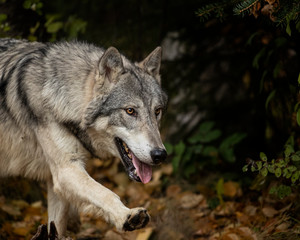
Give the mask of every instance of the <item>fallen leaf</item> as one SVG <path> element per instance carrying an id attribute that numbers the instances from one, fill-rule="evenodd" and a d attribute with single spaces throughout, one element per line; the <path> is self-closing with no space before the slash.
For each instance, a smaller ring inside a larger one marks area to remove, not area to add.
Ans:
<path id="1" fill-rule="evenodd" d="M 155 190 L 159 190 L 161 186 L 161 181 L 160 179 L 162 175 L 162 172 L 160 171 L 155 171 L 154 170 L 152 179 L 148 184 L 144 185 L 146 191 L 150 194 L 152 194 Z"/>
<path id="2" fill-rule="evenodd" d="M 277 232 L 281 232 L 285 231 L 290 227 L 290 223 L 286 222 L 284 222 L 282 223 L 275 228 L 276 233 Z"/>
<path id="3" fill-rule="evenodd" d="M 277 217 L 273 218 L 270 218 L 265 224 L 262 228 L 264 231 L 264 232 L 268 234 L 274 231 L 275 227 L 280 223 L 280 219 Z"/>
<path id="4" fill-rule="evenodd" d="M 149 195 L 141 184 L 135 182 L 131 182 L 126 189 L 126 195 L 130 198 L 131 202 L 130 201 L 129 207 L 131 207 L 142 206 L 150 196 Z"/>
<path id="5" fill-rule="evenodd" d="M 248 215 L 249 216 L 255 216 L 257 211 L 257 207 L 256 207 L 252 205 L 247 205 L 244 209 L 244 213 Z"/>
<path id="6" fill-rule="evenodd" d="M 172 164 L 165 164 L 161 167 L 160 171 L 164 174 L 169 176 L 170 175 L 173 173 L 173 169 Z"/>
<path id="7" fill-rule="evenodd" d="M 215 233 L 213 234 L 207 239 L 211 240 L 219 240 L 220 238 L 220 233 Z M 208 238 L 204 238 L 206 239 Z"/>
<path id="8" fill-rule="evenodd" d="M 174 197 L 180 193 L 181 191 L 181 187 L 178 185 L 171 185 L 167 187 L 166 193 L 167 197 Z"/>
<path id="9" fill-rule="evenodd" d="M 118 187 L 122 188 L 126 188 L 128 185 L 130 181 L 126 173 L 124 172 L 119 172 L 121 173 L 117 173 L 113 178 L 113 180 L 118 186 Z"/>
<path id="10" fill-rule="evenodd" d="M 5 204 L 1 206 L 2 211 L 3 211 L 7 213 L 12 216 L 20 216 L 21 214 L 21 213 L 18 207 L 11 205 Z"/>
<path id="11" fill-rule="evenodd" d="M 235 214 L 236 207 L 235 202 L 229 201 L 227 202 L 226 202 L 222 205 L 217 206 L 217 207 L 213 212 L 215 215 L 220 217 L 222 216 L 226 216 Z"/>
<path id="12" fill-rule="evenodd" d="M 277 213 L 278 215 L 278 211 L 271 207 L 264 207 L 262 210 L 263 214 L 267 217 L 271 218 L 275 216 Z"/>
<path id="13" fill-rule="evenodd" d="M 108 231 L 107 231 L 103 239 L 106 240 L 123 240 L 122 236 L 121 235 L 121 234 L 114 232 L 116 231 L 110 230 Z"/>
<path id="14" fill-rule="evenodd" d="M 30 206 L 26 208 L 24 212 L 24 215 L 28 216 L 27 215 L 31 216 L 40 215 L 41 215 L 41 208 L 39 208 Z"/>
<path id="15" fill-rule="evenodd" d="M 159 233 L 159 235 L 158 239 L 175 240 L 182 240 L 186 239 L 183 234 L 177 231 L 176 230 L 178 229 L 168 227 L 164 227 L 164 229 L 163 227 Z"/>
<path id="16" fill-rule="evenodd" d="M 149 227 L 141 230 L 140 230 L 136 238 L 136 240 L 148 240 L 153 232 L 153 228 Z"/>
<path id="17" fill-rule="evenodd" d="M 190 209 L 196 207 L 204 198 L 204 196 L 200 194 L 195 194 L 190 192 L 186 192 L 181 198 L 180 200 L 180 204 L 181 208 L 186 209 Z"/>
<path id="18" fill-rule="evenodd" d="M 29 206 L 29 205 L 26 201 L 22 200 L 13 200 L 11 201 L 12 205 L 13 205 L 20 209 L 21 210 Z"/>
<path id="19" fill-rule="evenodd" d="M 239 221 L 240 222 L 243 224 L 247 224 L 249 221 L 249 217 L 248 215 L 238 211 L 236 211 L 236 217 Z"/>
<path id="20" fill-rule="evenodd" d="M 240 187 L 238 183 L 231 181 L 227 181 L 229 182 L 225 182 L 223 185 L 224 196 L 230 197 L 232 198 L 239 195 L 240 196 L 241 194 L 242 196 Z"/>
<path id="21" fill-rule="evenodd" d="M 227 234 L 220 239 L 222 240 L 240 240 L 239 236 L 237 234 L 233 233 L 229 233 Z"/>
<path id="22" fill-rule="evenodd" d="M 248 227 L 239 227 L 237 230 L 237 232 L 238 234 L 246 239 L 252 240 L 256 240 L 257 238 L 255 233 Z"/>
<path id="23" fill-rule="evenodd" d="M 13 228 L 13 233 L 20 236 L 25 236 L 29 233 L 30 229 L 26 224 L 26 222 L 15 222 L 12 224 Z"/>
<path id="24" fill-rule="evenodd" d="M 42 206 L 42 201 L 37 201 L 35 202 L 30 205 L 34 208 L 41 208 Z"/>

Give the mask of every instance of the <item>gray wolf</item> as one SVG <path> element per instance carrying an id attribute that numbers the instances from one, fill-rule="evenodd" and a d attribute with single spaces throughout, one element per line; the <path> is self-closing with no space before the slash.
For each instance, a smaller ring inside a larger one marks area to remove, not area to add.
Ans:
<path id="1" fill-rule="evenodd" d="M 109 156 L 114 156 L 120 159 L 131 179 L 145 183 L 151 180 L 152 170 L 151 166 L 159 164 L 165 160 L 167 154 L 162 142 L 159 131 L 159 123 L 166 107 L 167 97 L 160 85 L 161 48 L 157 47 L 152 53 L 141 62 L 133 63 L 126 58 L 114 47 L 103 49 L 90 44 L 77 42 L 43 43 L 22 40 L 0 39 L 0 177 L 19 175 L 47 182 L 48 222 L 54 221 L 60 236 L 65 234 L 67 223 L 67 216 L 76 216 L 76 209 L 81 209 L 99 214 L 119 230 L 129 231 L 144 227 L 150 220 L 146 209 L 137 207 L 132 209 L 125 207 L 117 195 L 91 178 L 85 170 L 85 164 L 88 159 L 95 156 L 103 159 Z"/>

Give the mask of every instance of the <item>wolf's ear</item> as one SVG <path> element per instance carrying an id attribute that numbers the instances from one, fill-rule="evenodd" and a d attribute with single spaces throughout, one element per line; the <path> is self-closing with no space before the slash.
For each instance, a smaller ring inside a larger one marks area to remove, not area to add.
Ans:
<path id="1" fill-rule="evenodd" d="M 156 78 L 159 83 L 160 83 L 160 74 L 159 76 L 160 67 L 161 63 L 162 51 L 161 47 L 158 47 L 153 51 L 140 63 L 139 62 L 139 66 L 146 70 L 147 72 L 155 78 Z"/>
<path id="2" fill-rule="evenodd" d="M 124 71 L 123 61 L 122 60 L 121 55 L 116 48 L 112 47 L 109 47 L 104 53 L 100 60 L 99 65 L 99 71 L 100 75 L 107 77 L 110 81 L 115 83 L 117 80 L 116 76 Z"/>

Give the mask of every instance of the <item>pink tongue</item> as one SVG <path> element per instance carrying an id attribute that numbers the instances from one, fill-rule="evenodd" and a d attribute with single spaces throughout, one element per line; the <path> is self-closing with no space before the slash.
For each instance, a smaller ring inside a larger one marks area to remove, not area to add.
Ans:
<path id="1" fill-rule="evenodd" d="M 148 183 L 151 180 L 152 176 L 152 170 L 151 166 L 148 165 L 140 161 L 132 154 L 133 164 L 137 171 L 137 174 L 141 180 L 144 184 Z"/>

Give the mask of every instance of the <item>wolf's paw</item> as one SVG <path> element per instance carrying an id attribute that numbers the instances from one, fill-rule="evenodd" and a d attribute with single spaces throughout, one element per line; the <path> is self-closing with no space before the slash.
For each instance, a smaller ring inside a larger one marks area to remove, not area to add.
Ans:
<path id="1" fill-rule="evenodd" d="M 127 216 L 127 220 L 125 222 L 123 226 L 123 230 L 126 231 L 131 231 L 142 228 L 146 226 L 150 219 L 150 217 L 145 209 L 141 208 L 134 208 L 136 209 L 131 209 L 131 213 Z"/>

